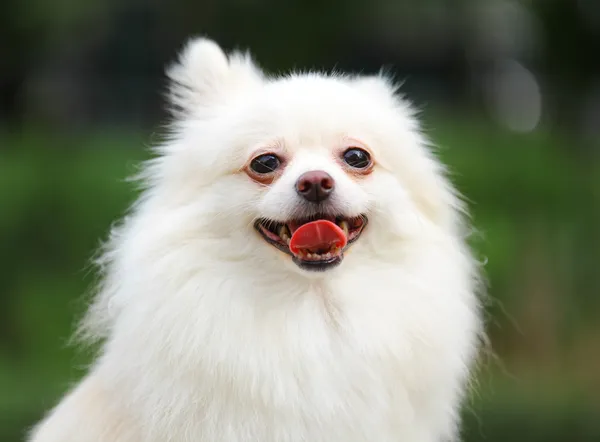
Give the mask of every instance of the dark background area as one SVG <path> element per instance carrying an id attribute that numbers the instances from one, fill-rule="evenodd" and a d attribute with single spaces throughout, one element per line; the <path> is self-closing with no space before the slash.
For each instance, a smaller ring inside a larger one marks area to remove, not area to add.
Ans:
<path id="1" fill-rule="evenodd" d="M 87 263 L 111 226 L 137 194 L 125 180 L 148 155 L 146 148 L 158 142 L 164 129 L 163 94 L 167 90 L 163 70 L 190 35 L 208 35 L 227 48 L 251 49 L 260 65 L 272 73 L 311 69 L 376 73 L 382 66 L 404 84 L 401 90 L 422 109 L 426 128 L 452 172 L 455 183 L 469 199 L 477 232 L 472 241 L 489 279 L 488 330 L 493 351 L 484 360 L 465 411 L 465 441 L 600 442 L 600 2 L 596 0 L 373 0 L 285 1 L 267 0 L 87 1 L 3 0 L 0 6 L 0 442 L 22 440 L 24 432 L 82 375 L 90 356 L 68 345 L 68 339 L 96 275 Z"/>

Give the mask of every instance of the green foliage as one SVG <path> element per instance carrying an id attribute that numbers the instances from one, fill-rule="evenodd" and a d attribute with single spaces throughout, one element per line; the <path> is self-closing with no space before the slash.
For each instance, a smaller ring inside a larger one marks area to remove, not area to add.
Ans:
<path id="1" fill-rule="evenodd" d="M 567 398 L 556 399 L 548 404 L 539 399 L 525 398 L 513 391 L 508 395 L 477 402 L 473 407 L 473 411 L 465 412 L 463 428 L 464 442 L 504 442 L 513 441 L 542 442 L 594 442 L 600 440 L 600 422 L 597 418 L 598 413 L 589 402 Z"/>

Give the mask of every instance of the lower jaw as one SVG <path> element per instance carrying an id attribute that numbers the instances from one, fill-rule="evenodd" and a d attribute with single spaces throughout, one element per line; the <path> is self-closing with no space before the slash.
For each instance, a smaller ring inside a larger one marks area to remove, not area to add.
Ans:
<path id="1" fill-rule="evenodd" d="M 295 264 L 302 269 L 307 271 L 322 272 L 337 267 L 342 261 L 344 255 L 340 255 L 326 260 L 313 261 L 303 260 L 294 256 L 292 259 Z"/>

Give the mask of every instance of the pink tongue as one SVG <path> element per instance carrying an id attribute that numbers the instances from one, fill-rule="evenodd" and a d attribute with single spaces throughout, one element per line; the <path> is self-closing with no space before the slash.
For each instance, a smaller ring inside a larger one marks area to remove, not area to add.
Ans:
<path id="1" fill-rule="evenodd" d="M 347 243 L 347 239 L 343 230 L 333 222 L 326 220 L 318 220 L 304 224 L 294 231 L 289 244 L 290 250 L 293 254 L 297 255 L 300 249 L 324 249 L 328 250 L 336 246 L 342 249 Z"/>

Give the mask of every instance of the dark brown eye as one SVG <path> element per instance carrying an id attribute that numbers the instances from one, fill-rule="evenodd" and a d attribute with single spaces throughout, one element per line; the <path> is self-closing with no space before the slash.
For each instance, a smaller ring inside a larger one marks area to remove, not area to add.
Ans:
<path id="1" fill-rule="evenodd" d="M 250 164 L 252 171 L 258 174 L 268 174 L 273 172 L 279 168 L 281 164 L 280 159 L 276 155 L 272 154 L 265 154 L 257 157 L 252 160 Z"/>
<path id="2" fill-rule="evenodd" d="M 344 162 L 353 168 L 358 169 L 365 169 L 371 165 L 371 159 L 369 153 L 364 150 L 359 148 L 354 147 L 348 149 L 344 152 L 343 157 Z"/>

